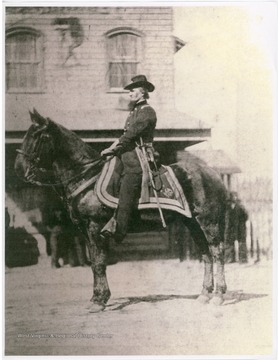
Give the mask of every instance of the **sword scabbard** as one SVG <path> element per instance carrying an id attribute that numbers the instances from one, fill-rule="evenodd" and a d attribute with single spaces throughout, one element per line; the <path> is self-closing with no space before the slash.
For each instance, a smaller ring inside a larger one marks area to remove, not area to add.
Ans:
<path id="1" fill-rule="evenodd" d="M 148 170 L 149 175 L 151 183 L 155 197 L 157 205 L 162 223 L 163 228 L 166 228 L 167 226 L 164 217 L 159 199 L 153 178 L 151 169 L 150 168 L 147 156 L 146 151 L 142 138 L 140 138 L 141 146 L 143 155 L 145 158 L 146 163 Z"/>

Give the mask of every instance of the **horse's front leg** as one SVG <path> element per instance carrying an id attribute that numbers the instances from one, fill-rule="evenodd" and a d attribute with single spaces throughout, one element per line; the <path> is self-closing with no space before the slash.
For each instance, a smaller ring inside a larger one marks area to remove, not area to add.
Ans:
<path id="1" fill-rule="evenodd" d="M 94 278 L 94 284 L 93 295 L 91 299 L 92 303 L 90 307 L 90 312 L 98 312 L 103 311 L 111 295 L 106 275 L 106 268 L 108 252 L 108 248 L 107 244 L 99 242 L 99 236 L 100 226 L 94 222 L 90 221 L 87 232 L 88 232 L 88 246 L 90 257 L 91 262 L 91 266 Z"/>
<path id="2" fill-rule="evenodd" d="M 213 266 L 213 261 L 212 257 L 209 252 L 207 253 L 202 255 L 202 259 L 204 263 L 204 276 L 202 292 L 198 297 L 198 301 L 202 303 L 206 303 L 210 300 L 214 287 Z"/>

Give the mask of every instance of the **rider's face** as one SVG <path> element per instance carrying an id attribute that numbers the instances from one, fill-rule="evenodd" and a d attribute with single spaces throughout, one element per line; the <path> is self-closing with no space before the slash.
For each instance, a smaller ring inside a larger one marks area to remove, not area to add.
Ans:
<path id="1" fill-rule="evenodd" d="M 142 99 L 143 99 L 144 93 L 143 95 L 142 88 L 135 88 L 131 90 L 130 91 L 129 95 L 131 100 L 132 101 L 136 102 Z"/>

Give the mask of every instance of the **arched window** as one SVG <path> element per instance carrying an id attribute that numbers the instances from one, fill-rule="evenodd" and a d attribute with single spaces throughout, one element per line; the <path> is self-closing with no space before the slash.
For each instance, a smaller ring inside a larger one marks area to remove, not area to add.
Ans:
<path id="1" fill-rule="evenodd" d="M 42 91 L 43 79 L 43 40 L 40 33 L 30 28 L 14 28 L 6 32 L 6 87 L 8 92 L 37 92 Z"/>
<path id="2" fill-rule="evenodd" d="M 126 28 L 119 28 L 106 33 L 107 39 L 108 63 L 109 85 L 110 89 L 113 90 L 122 89 L 126 84 L 130 82 L 131 77 L 139 73 L 141 68 L 142 56 L 142 34 L 134 30 Z"/>

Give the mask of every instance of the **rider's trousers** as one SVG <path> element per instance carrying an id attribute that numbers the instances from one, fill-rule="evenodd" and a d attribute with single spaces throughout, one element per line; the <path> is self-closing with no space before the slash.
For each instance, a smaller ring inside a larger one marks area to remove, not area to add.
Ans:
<path id="1" fill-rule="evenodd" d="M 119 242 L 126 236 L 128 229 L 128 224 L 129 226 L 131 216 L 133 212 L 138 206 L 139 201 L 141 193 L 142 174 L 134 173 L 125 173 L 122 178 L 121 182 L 118 207 L 116 211 L 116 224 L 117 222 L 116 231 L 116 238 Z"/>

